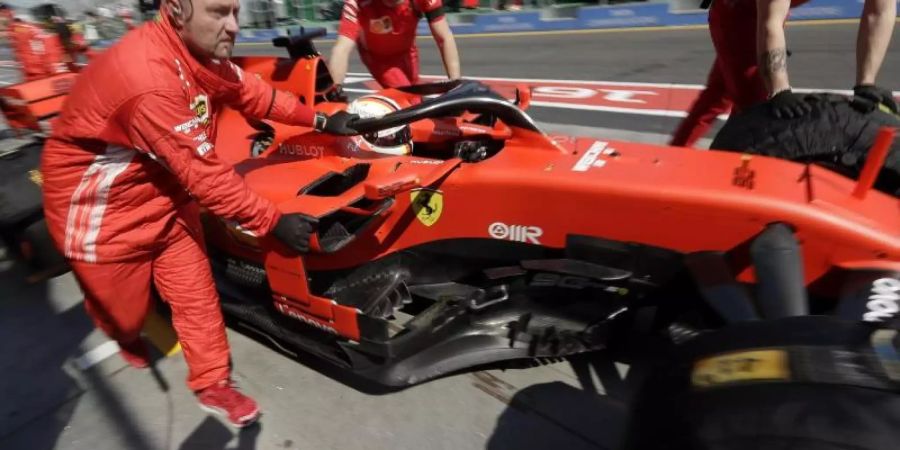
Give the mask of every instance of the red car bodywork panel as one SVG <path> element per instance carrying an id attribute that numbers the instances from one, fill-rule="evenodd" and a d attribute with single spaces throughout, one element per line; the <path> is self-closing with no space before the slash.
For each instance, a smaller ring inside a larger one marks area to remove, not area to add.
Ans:
<path id="1" fill-rule="evenodd" d="M 268 123 L 275 135 L 262 156 L 250 158 L 251 141 L 260 133 L 234 110 L 221 114 L 216 153 L 234 165 L 253 189 L 274 201 L 286 212 L 299 212 L 322 219 L 340 210 L 374 217 L 350 244 L 332 253 L 312 252 L 300 259 L 268 238 L 248 236 L 215 218 L 205 217 L 208 242 L 224 252 L 265 266 L 275 305 L 283 313 L 349 339 L 359 340 L 358 310 L 310 293 L 306 271 L 347 269 L 420 244 L 449 239 L 503 239 L 563 249 L 568 235 L 583 235 L 624 242 L 636 242 L 681 252 L 729 251 L 744 245 L 772 222 L 784 222 L 794 227 L 801 246 L 807 286 L 836 268 L 861 268 L 900 271 L 900 200 L 872 189 L 862 199 L 852 195 L 856 182 L 826 169 L 767 157 L 588 138 L 545 135 L 500 123 L 492 128 L 465 122 L 470 113 L 458 118 L 420 120 L 410 125 L 415 143 L 442 144 L 465 135 L 504 141 L 501 152 L 477 164 L 418 156 L 384 156 L 360 150 L 355 138 L 330 136 L 302 128 Z M 294 92 L 309 103 L 317 97 L 316 78 L 322 63 L 317 56 L 293 61 L 270 58 L 235 58 L 248 74 L 257 74 L 279 88 Z M 300 191 L 325 177 L 364 163 L 369 166 L 365 177 L 345 190 L 329 196 L 300 195 Z M 437 192 L 440 206 L 425 220 L 412 202 L 417 188 Z M 386 209 L 361 207 L 363 199 L 397 189 Z M 344 103 L 316 103 L 316 109 L 329 113 L 345 108 Z M 390 89 L 381 93 L 409 102 L 409 95 Z M 738 279 L 753 282 L 753 271 L 745 266 Z M 41 89 L 29 89 L 29 103 L 39 102 Z M 40 80 L 48 86 L 45 92 L 53 92 L 52 80 Z"/>

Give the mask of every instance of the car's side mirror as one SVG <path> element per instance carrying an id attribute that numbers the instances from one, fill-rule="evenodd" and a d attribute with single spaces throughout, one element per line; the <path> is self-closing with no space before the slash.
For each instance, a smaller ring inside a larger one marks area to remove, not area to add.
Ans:
<path id="1" fill-rule="evenodd" d="M 281 36 L 275 38 L 271 41 L 275 47 L 279 47 L 286 48 L 291 59 L 298 59 L 310 57 L 319 56 L 319 52 L 316 50 L 312 40 L 326 35 L 327 31 L 324 27 L 320 27 L 308 29 L 300 26 L 300 33 L 295 35 Z"/>

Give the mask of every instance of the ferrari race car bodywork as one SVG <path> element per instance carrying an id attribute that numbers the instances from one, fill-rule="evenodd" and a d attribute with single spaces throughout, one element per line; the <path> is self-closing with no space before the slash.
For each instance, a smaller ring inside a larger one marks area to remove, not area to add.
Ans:
<path id="1" fill-rule="evenodd" d="M 603 348 L 644 304 L 686 308 L 690 299 L 705 298 L 707 307 L 726 321 L 826 312 L 882 321 L 896 312 L 900 280 L 900 210 L 895 197 L 870 189 L 872 180 L 858 182 L 817 166 L 731 152 L 705 151 L 604 140 L 545 135 L 523 111 L 528 96 L 521 92 L 518 105 L 477 82 L 463 81 L 378 91 L 402 107 L 398 112 L 361 120 L 354 126 L 364 133 L 410 125 L 413 143 L 412 155 L 393 156 L 367 151 L 363 137 L 337 137 L 277 124 L 250 124 L 233 111 L 223 115 L 216 150 L 232 162 L 251 188 L 278 203 L 283 211 L 303 213 L 319 221 L 311 252 L 302 258 L 220 219 L 207 216 L 206 233 L 225 309 L 266 334 L 301 346 L 362 375 L 388 385 L 408 385 L 471 366 L 511 359 L 554 357 Z M 327 113 L 347 106 L 324 100 L 331 80 L 309 41 L 300 36 L 282 42 L 292 48 L 292 59 L 237 58 L 237 63 L 280 88 L 291 90 Z M 755 300 L 744 291 L 747 285 L 755 286 Z M 878 158 L 871 157 L 871 170 L 878 171 Z"/>
<path id="2" fill-rule="evenodd" d="M 474 80 L 380 90 L 377 95 L 398 105 L 398 111 L 354 123 L 365 136 L 339 137 L 275 123 L 250 122 L 230 109 L 219 116 L 216 153 L 232 163 L 251 188 L 277 203 L 282 211 L 302 213 L 318 221 L 309 255 L 295 255 L 270 238 L 251 235 L 229 221 L 205 214 L 204 223 L 210 257 L 226 314 L 277 342 L 304 349 L 385 386 L 406 386 L 469 367 L 500 361 L 563 356 L 607 347 L 633 327 L 641 308 L 664 310 L 650 328 L 677 333 L 687 320 L 692 326 L 810 314 L 834 314 L 874 321 L 888 319 L 900 309 L 900 210 L 897 198 L 871 188 L 892 138 L 887 133 L 870 153 L 859 182 L 819 166 L 733 152 L 709 151 L 544 134 L 527 115 L 528 92 L 520 89 L 514 103 Z M 318 33 L 302 35 L 276 39 L 276 46 L 287 47 L 291 58 L 234 58 L 246 73 L 259 76 L 328 114 L 348 105 L 328 100 L 333 81 L 310 40 Z M 408 125 L 413 145 L 411 155 L 390 155 L 369 151 L 365 135 Z"/>
<path id="3" fill-rule="evenodd" d="M 30 266 L 32 273 L 28 277 L 34 281 L 67 272 L 68 268 L 62 255 L 58 252 L 49 236 L 43 217 L 41 188 L 43 180 L 39 170 L 40 156 L 45 133 L 49 128 L 49 121 L 57 115 L 76 76 L 72 73 L 64 73 L 42 79 L 20 83 L 0 88 L 0 109 L 9 128 L 0 132 L 0 212 L 0 242 L 10 253 Z"/>

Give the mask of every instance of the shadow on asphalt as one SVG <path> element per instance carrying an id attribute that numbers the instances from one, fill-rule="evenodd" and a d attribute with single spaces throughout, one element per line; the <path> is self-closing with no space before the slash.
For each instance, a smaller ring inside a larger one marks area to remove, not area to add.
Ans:
<path id="1" fill-rule="evenodd" d="M 59 311 L 62 307 L 50 297 L 49 281 L 31 284 L 24 282 L 26 271 L 23 267 L 13 265 L 0 272 L 0 284 L 3 295 L 0 299 L 0 341 L 7 343 L 0 351 L 0 371 L 3 375 L 0 379 L 0 420 L 0 448 L 52 449 L 56 447 L 60 436 L 69 423 L 83 393 L 90 390 L 97 396 L 106 416 L 113 420 L 135 450 L 149 450 L 148 441 L 107 382 L 104 375 L 92 368 L 82 371 L 73 366 L 72 359 L 84 354 L 83 341 L 95 328 L 80 302 Z"/>
<path id="2" fill-rule="evenodd" d="M 546 427 L 534 426 L 535 420 L 548 424 L 571 436 L 574 443 L 580 443 L 577 448 L 594 449 L 619 449 L 624 443 L 626 429 L 630 419 L 631 410 L 630 405 L 654 367 L 653 359 L 628 361 L 628 368 L 623 377 L 613 361 L 622 359 L 609 352 L 601 351 L 567 358 L 579 382 L 579 388 L 560 381 L 532 385 L 517 392 L 508 402 L 508 406 L 497 420 L 497 424 L 486 446 L 486 450 L 519 450 L 558 449 L 560 444 L 548 436 Z"/>
<path id="3" fill-rule="evenodd" d="M 237 450 L 256 450 L 257 440 L 262 430 L 262 424 L 258 422 L 250 426 L 237 431 L 237 436 L 238 440 L 236 446 L 226 446 L 234 437 L 234 433 L 217 419 L 211 417 L 207 417 L 182 443 L 178 448 L 181 450 L 197 450 L 214 449 Z"/>

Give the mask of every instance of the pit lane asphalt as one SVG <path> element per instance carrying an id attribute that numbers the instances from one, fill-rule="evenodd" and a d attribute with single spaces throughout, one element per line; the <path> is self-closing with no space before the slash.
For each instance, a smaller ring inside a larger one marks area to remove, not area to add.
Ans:
<path id="1" fill-rule="evenodd" d="M 714 57 L 708 30 L 704 27 L 663 29 L 649 31 L 637 29 L 547 34 L 502 34 L 483 37 L 462 35 L 458 38 L 463 76 L 662 83 L 704 84 Z M 840 22 L 803 22 L 789 24 L 786 30 L 789 48 L 794 53 L 788 62 L 792 85 L 798 88 L 833 89 L 851 89 L 855 81 L 855 50 L 857 25 Z M 536 120 L 549 123 L 623 130 L 665 135 L 669 135 L 681 119 L 675 118 L 636 116 L 628 114 L 532 107 L 531 114 Z M 891 90 L 900 88 L 900 33 L 895 33 L 879 77 Z M 436 46 L 430 36 L 418 39 L 422 74 L 443 75 L 444 71 Z M 287 55 L 283 51 L 264 44 L 239 45 L 236 55 Z M 350 72 L 366 72 L 355 52 L 350 63 Z M 333 41 L 316 41 L 318 49 L 327 57 L 330 53 Z"/>
<path id="2" fill-rule="evenodd" d="M 237 433 L 199 410 L 183 383 L 187 371 L 181 354 L 158 361 L 156 372 L 127 369 L 115 354 L 86 369 L 86 353 L 99 358 L 110 353 L 106 338 L 94 329 L 84 313 L 77 284 L 69 274 L 35 285 L 26 284 L 22 269 L 0 261 L 0 439 L 0 449 L 287 449 L 532 449 L 555 448 L 578 449 L 615 448 L 620 437 L 634 373 L 623 366 L 602 365 L 599 358 L 580 358 L 528 369 L 474 371 L 437 380 L 399 392 L 386 393 L 344 375 L 311 357 L 282 354 L 252 338 L 253 331 L 229 329 L 236 376 L 241 387 L 260 401 L 265 413 L 260 425 Z M 465 74 L 477 76 L 587 80 L 702 83 L 712 59 L 706 30 L 672 30 L 531 36 L 467 37 L 459 39 Z M 789 26 L 792 51 L 791 70 L 795 86 L 844 89 L 853 82 L 854 25 Z M 668 134 L 678 120 L 658 117 L 534 108 L 534 118 L 549 124 L 568 124 L 580 133 L 625 128 L 638 139 Z M 423 74 L 440 74 L 442 70 L 432 43 L 422 39 Z M 896 41 L 882 71 L 881 80 L 896 80 L 900 67 Z M 274 48 L 241 47 L 240 54 L 276 54 Z M 14 82 L 15 72 L 0 68 L 0 81 Z M 354 56 L 351 71 L 364 71 Z M 327 55 L 330 43 L 319 44 Z"/>

